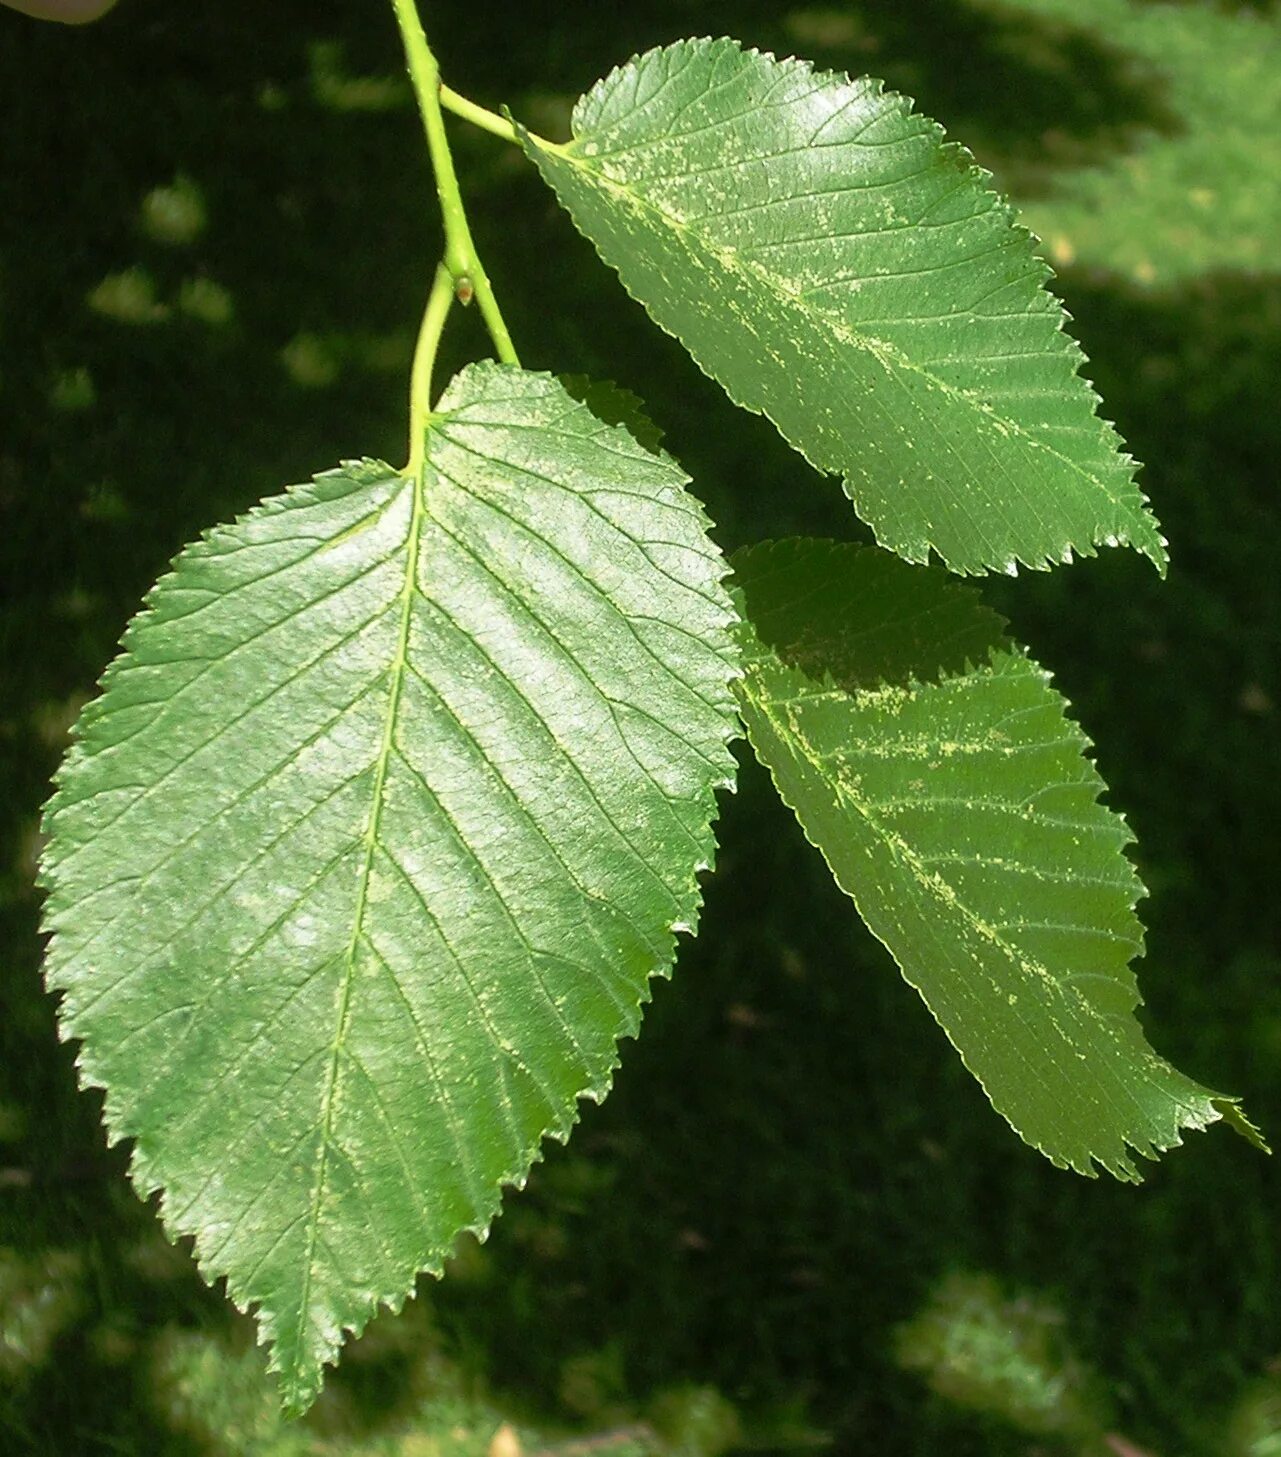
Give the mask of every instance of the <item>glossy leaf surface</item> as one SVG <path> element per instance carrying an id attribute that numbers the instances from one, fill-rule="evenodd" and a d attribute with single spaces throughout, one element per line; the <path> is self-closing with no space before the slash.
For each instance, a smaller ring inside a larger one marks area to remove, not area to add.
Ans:
<path id="1" fill-rule="evenodd" d="M 525 136 L 525 147 L 578 225 L 658 324 L 678 338 L 739 405 L 764 413 L 816 467 L 842 475 L 856 508 L 883 544 L 914 563 L 934 552 L 959 573 L 1047 565 L 1104 544 L 1130 543 L 1164 569 L 1164 544 L 1113 429 L 1096 416 L 1097 396 L 1078 373 L 1082 352 L 1062 330 L 1063 310 L 1044 286 L 1049 271 L 963 148 L 943 143 L 941 129 L 875 81 L 814 72 L 807 64 L 747 51 L 731 40 L 697 40 L 649 52 L 612 73 L 577 103 L 571 142 L 559 147 Z"/>
<path id="2" fill-rule="evenodd" d="M 1179 1142 L 1181 1132 L 1225 1117 L 1254 1137 L 1233 1103 L 1197 1085 L 1152 1052 L 1134 1015 L 1140 996 L 1128 962 L 1142 949 L 1142 931 L 1133 909 L 1143 890 L 1124 851 L 1132 836 L 1120 816 L 1098 803 L 1104 784 L 1086 755 L 1088 744 L 1044 670 L 1001 639 L 1000 621 L 960 587 L 932 569 L 910 568 L 871 549 L 797 539 L 738 554 L 733 562 L 743 601 L 747 672 L 738 687 L 749 738 L 787 802 L 868 925 L 921 995 L 995 1106 L 1023 1138 L 1059 1165 L 1092 1174 L 1096 1163 L 1122 1179 L 1138 1178 L 1132 1151 L 1148 1157 Z"/>
<path id="3" fill-rule="evenodd" d="M 110 1133 L 135 1139 L 133 1175 L 142 1192 L 160 1189 L 169 1232 L 194 1235 L 201 1268 L 257 1313 L 290 1406 L 306 1406 L 347 1331 L 359 1331 L 381 1301 L 398 1306 L 421 1269 L 437 1270 L 460 1230 L 486 1228 L 505 1184 L 522 1183 L 545 1134 L 567 1135 L 580 1097 L 604 1096 L 620 1038 L 636 1032 L 650 976 L 669 971 L 677 929 L 693 929 L 700 899 L 695 876 L 713 857 L 714 790 L 732 776 L 734 646 L 723 565 L 677 467 L 578 405 L 555 380 L 497 366 L 473 366 L 457 377 L 431 419 L 423 471 L 414 479 L 369 460 L 316 477 L 187 548 L 153 592 L 83 719 L 48 815 L 49 974 L 86 1083 L 104 1087 Z"/>

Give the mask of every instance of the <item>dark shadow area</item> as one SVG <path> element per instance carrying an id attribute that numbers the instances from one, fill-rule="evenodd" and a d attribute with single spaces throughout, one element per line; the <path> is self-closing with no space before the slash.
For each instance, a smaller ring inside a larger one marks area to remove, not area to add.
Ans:
<path id="1" fill-rule="evenodd" d="M 78 1311 L 31 1379 L 0 1395 L 0 1448 L 7 1453 L 192 1453 L 199 1445 L 162 1422 L 141 1359 L 159 1329 L 243 1331 L 127 1187 L 124 1152 L 104 1149 L 96 1095 L 81 1095 L 38 980 L 37 817 L 69 726 L 144 591 L 187 538 L 348 454 L 403 459 L 408 355 L 439 242 L 417 116 L 406 105 L 338 110 L 318 98 L 313 40 L 340 40 L 347 75 L 395 76 L 401 63 L 386 6 L 319 0 L 172 6 L 161 0 L 125 0 L 102 26 L 74 33 L 0 19 L 0 970 L 0 1242 L 26 1254 L 71 1249 L 82 1262 Z M 931 1396 L 892 1360 L 892 1335 L 951 1269 L 991 1270 L 1059 1300 L 1079 1346 L 1108 1376 L 1130 1437 L 1157 1452 L 1217 1453 L 1224 1411 L 1281 1348 L 1277 1223 L 1281 1169 L 1220 1129 L 1188 1141 L 1137 1190 L 1056 1172 L 1005 1128 L 752 767 L 724 807 L 723 846 L 701 931 L 625 1053 L 614 1093 L 508 1202 L 493 1236 L 425 1297 L 456 1361 L 519 1408 L 587 1422 L 674 1383 L 710 1382 L 757 1422 L 766 1450 L 805 1447 L 792 1428 L 828 1435 L 836 1451 L 988 1457 L 1027 1452 L 1027 1439 Z M 1281 904 L 1275 894 L 1281 801 L 1281 573 L 1276 569 L 1281 299 L 1278 280 L 1214 277 L 1168 296 L 1091 287 L 1061 281 L 1102 394 L 1136 455 L 1174 551 L 1168 583 L 1124 553 L 987 589 L 1068 694 L 1140 839 L 1150 954 L 1139 967 L 1155 1046 L 1207 1082 L 1238 1094 L 1274 1137 L 1281 1128 Z M 758 0 L 716 7 L 651 0 L 625 8 L 432 5 L 430 18 L 459 89 L 563 120 L 562 99 L 635 50 L 705 29 L 887 78 L 1025 186 L 1127 149 L 1140 130 L 1174 130 L 1158 79 L 1086 33 L 931 0 L 837 11 L 827 30 Z M 740 413 L 627 298 L 517 157 L 459 127 L 456 147 L 479 242 L 528 365 L 614 378 L 639 394 L 709 507 L 723 547 L 795 533 L 866 540 L 837 484 L 812 473 L 761 419 Z M 334 1383 L 373 1428 L 406 1399 L 406 1350 L 392 1341 Z M 183 176 L 200 190 L 206 223 L 188 243 L 159 238 L 141 222 L 144 198 Z M 477 319 L 464 315 L 447 338 L 440 376 L 485 349 Z"/>
<path id="2" fill-rule="evenodd" d="M 985 608 L 977 596 L 940 568 L 908 565 L 886 551 L 825 539 L 792 537 L 733 555 L 734 580 L 757 642 L 784 666 L 801 672 L 815 685 L 835 685 L 849 694 L 891 686 L 906 688 L 961 674 L 986 661 L 1007 643 L 1002 617 Z"/>

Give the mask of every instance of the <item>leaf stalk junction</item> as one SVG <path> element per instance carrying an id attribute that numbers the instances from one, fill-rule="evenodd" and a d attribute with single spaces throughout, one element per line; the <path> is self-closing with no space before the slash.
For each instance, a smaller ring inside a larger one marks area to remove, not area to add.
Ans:
<path id="1" fill-rule="evenodd" d="M 426 423 L 430 412 L 431 380 L 435 357 L 448 313 L 455 297 L 466 304 L 475 298 L 500 361 L 519 366 L 519 359 L 473 239 L 463 203 L 444 122 L 442 106 L 490 132 L 513 142 L 517 140 L 513 124 L 445 87 L 418 14 L 416 0 L 391 0 L 405 50 L 409 72 L 424 126 L 440 206 L 445 238 L 444 254 L 436 272 L 418 336 L 411 376 L 409 473 L 416 475 L 422 463 Z"/>

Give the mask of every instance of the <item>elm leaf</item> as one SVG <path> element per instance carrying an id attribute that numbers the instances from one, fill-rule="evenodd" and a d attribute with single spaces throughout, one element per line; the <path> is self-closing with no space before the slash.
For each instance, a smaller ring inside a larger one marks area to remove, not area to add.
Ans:
<path id="1" fill-rule="evenodd" d="M 1140 1177 L 1131 1151 L 1150 1158 L 1221 1117 L 1260 1143 L 1235 1102 L 1189 1080 L 1151 1049 L 1133 1012 L 1141 999 L 1129 963 L 1143 946 L 1134 906 L 1144 891 L 1124 850 L 1133 838 L 1121 817 L 1098 802 L 1104 784 L 1086 754 L 1088 744 L 1044 670 L 1002 639 L 999 621 L 966 589 L 934 570 L 908 566 L 875 549 L 796 539 L 740 552 L 733 562 L 742 602 L 745 675 L 737 686 L 749 740 L 788 804 L 869 927 L 920 994 L 993 1104 L 1021 1136 L 1058 1165 L 1092 1175 L 1096 1164 L 1124 1180 Z M 896 600 L 904 616 L 896 622 L 886 604 Z"/>
<path id="2" fill-rule="evenodd" d="M 202 1272 L 256 1314 L 290 1409 L 306 1407 L 347 1332 L 359 1332 L 380 1303 L 399 1306 L 421 1270 L 438 1271 L 460 1230 L 485 1231 L 507 1184 L 523 1184 L 544 1136 L 567 1137 L 580 1099 L 606 1095 L 621 1037 L 636 1034 L 650 976 L 669 973 L 677 930 L 693 930 L 700 902 L 697 875 L 713 858 L 714 789 L 731 781 L 735 658 L 724 566 L 678 468 L 577 403 L 552 378 L 480 364 L 458 375 L 429 421 L 423 469 L 411 477 L 373 460 L 351 462 L 274 498 L 187 548 L 152 592 L 81 724 L 47 816 L 48 974 L 85 1083 L 105 1088 L 109 1134 L 134 1139 L 132 1175 L 142 1194 L 159 1190 L 169 1233 L 193 1236 Z"/>
<path id="3" fill-rule="evenodd" d="M 814 71 L 808 64 L 745 50 L 736 41 L 702 39 L 651 51 L 611 73 L 577 103 L 571 142 L 559 146 L 522 132 L 523 145 L 576 223 L 638 301 L 742 407 L 768 415 L 788 441 L 819 469 L 842 475 L 855 508 L 883 544 L 911 562 L 925 562 L 932 550 L 957 573 L 1042 567 L 1103 545 L 1131 544 L 1164 570 L 1166 547 L 1112 427 L 1096 415 L 1097 395 L 1078 373 L 1084 355 L 1063 329 L 1064 311 L 1044 286 L 1050 271 L 966 151 L 879 82 Z"/>

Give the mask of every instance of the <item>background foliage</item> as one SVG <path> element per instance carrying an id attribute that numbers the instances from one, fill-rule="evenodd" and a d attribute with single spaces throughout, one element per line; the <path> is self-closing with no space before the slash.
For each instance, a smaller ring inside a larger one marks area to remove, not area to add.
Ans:
<path id="1" fill-rule="evenodd" d="M 380 0 L 198 3 L 129 0 L 102 25 L 74 33 L 0 15 L 0 661 L 0 794 L 6 807 L 0 870 L 0 1431 L 14 1452 L 511 1453 L 578 1442 L 712 1453 L 731 1447 L 1016 1454 L 1054 1443 L 1085 1452 L 1116 1432 L 1154 1452 L 1267 1453 L 1281 1438 L 1281 1404 L 1270 1368 L 1281 1355 L 1281 1168 L 1221 1133 L 1155 1165 L 1142 1190 L 1069 1179 L 1016 1141 L 985 1101 L 753 770 L 723 812 L 723 849 L 699 937 L 658 995 L 609 1099 L 511 1200 L 488 1245 L 463 1247 L 446 1282 L 369 1333 L 306 1425 L 282 1428 L 246 1333 L 133 1197 L 72 1074 L 37 977 L 34 821 L 67 727 L 143 590 L 193 533 L 351 448 L 395 457 L 404 433 L 404 377 L 435 245 L 430 179 L 390 17 Z M 626 9 L 442 4 L 424 7 L 451 82 L 559 136 L 573 95 L 630 52 L 703 30 L 886 78 L 976 149 L 1042 232 L 1102 394 L 1135 453 L 1174 551 L 1168 583 L 1126 553 L 985 590 L 1069 693 L 1139 838 L 1150 952 L 1139 968 L 1155 1046 L 1201 1080 L 1244 1093 L 1265 1129 L 1281 1128 L 1281 913 L 1276 902 L 1280 583 L 1275 563 L 1280 328 L 1281 16 L 1271 4 L 924 0 L 788 7 L 757 0 L 641 0 Z M 768 425 L 737 412 L 623 296 L 517 155 L 460 127 L 456 145 L 481 245 L 528 363 L 612 376 L 641 392 L 707 501 L 724 547 L 793 530 L 850 536 L 849 506 L 801 468 Z M 484 348 L 477 321 L 447 339 L 453 366 Z"/>

